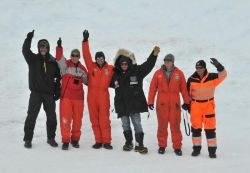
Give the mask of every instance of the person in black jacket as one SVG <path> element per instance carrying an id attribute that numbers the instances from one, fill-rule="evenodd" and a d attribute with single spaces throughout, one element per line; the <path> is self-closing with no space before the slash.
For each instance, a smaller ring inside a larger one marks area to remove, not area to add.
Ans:
<path id="1" fill-rule="evenodd" d="M 132 131 L 130 125 L 130 120 L 132 121 L 135 131 L 135 136 L 136 142 L 135 151 L 142 153 L 147 153 L 148 150 L 143 144 L 144 133 L 141 124 L 141 120 L 140 113 L 144 112 L 148 112 L 148 107 L 146 99 L 143 90 L 143 81 L 144 77 L 148 75 L 155 65 L 158 54 L 160 51 L 160 47 L 155 47 L 153 51 L 150 55 L 146 62 L 137 66 L 134 54 L 127 50 L 123 49 L 119 49 L 116 55 L 115 60 L 114 74 L 111 83 L 111 87 L 115 88 L 115 96 L 114 101 L 116 113 L 118 114 L 118 118 L 121 118 L 124 136 L 125 136 L 126 142 L 122 149 L 125 151 L 131 151 L 133 148 L 133 140 Z"/>
<path id="2" fill-rule="evenodd" d="M 31 143 L 33 136 L 36 120 L 42 104 L 46 113 L 47 119 L 47 143 L 53 147 L 57 147 L 58 145 L 55 140 L 55 133 L 57 125 L 57 122 L 55 108 L 55 100 L 58 100 L 60 97 L 60 72 L 57 64 L 55 58 L 50 55 L 49 52 L 50 48 L 49 43 L 46 39 L 43 39 L 38 42 L 38 54 L 34 54 L 30 49 L 32 39 L 34 35 L 34 30 L 28 33 L 22 48 L 22 52 L 27 63 L 29 68 L 29 88 L 31 92 L 29 100 L 29 105 L 24 127 L 24 137 L 23 139 L 25 142 L 24 146 L 27 148 L 32 148 L 32 143 Z"/>

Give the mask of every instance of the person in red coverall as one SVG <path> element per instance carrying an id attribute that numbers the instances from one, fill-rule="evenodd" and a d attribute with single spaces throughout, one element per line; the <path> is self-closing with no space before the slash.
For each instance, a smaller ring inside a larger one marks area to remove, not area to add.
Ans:
<path id="1" fill-rule="evenodd" d="M 60 103 L 60 123 L 62 139 L 62 144 L 63 142 L 62 149 L 64 150 L 68 150 L 70 141 L 74 148 L 79 148 L 79 143 L 81 132 L 82 119 L 83 115 L 84 103 L 84 98 L 83 83 L 87 85 L 88 80 L 87 75 L 87 71 L 83 65 L 79 62 L 80 55 L 80 51 L 77 49 L 73 49 L 71 52 L 71 59 L 67 60 L 63 55 L 63 51 L 61 38 L 57 41 L 56 54 L 56 59 L 60 69 L 62 77 L 62 83 Z M 71 123 L 73 119 L 72 128 Z"/>
<path id="2" fill-rule="evenodd" d="M 170 128 L 174 151 L 176 155 L 181 156 L 183 151 L 181 150 L 182 144 L 182 136 L 180 128 L 181 117 L 180 94 L 181 93 L 186 107 L 189 107 L 190 100 L 186 86 L 186 81 L 183 72 L 178 68 L 174 66 L 174 56 L 171 54 L 167 54 L 164 59 L 164 63 L 161 68 L 156 71 L 151 81 L 150 88 L 148 96 L 148 104 L 150 109 L 153 110 L 154 108 L 154 101 L 156 93 L 158 92 L 156 105 L 156 109 L 158 122 L 158 128 L 157 135 L 159 148 L 158 153 L 163 155 L 167 146 L 168 129 L 168 123 L 170 123 Z"/>
<path id="3" fill-rule="evenodd" d="M 92 57 L 90 52 L 88 39 L 90 35 L 86 29 L 83 33 L 83 38 L 82 47 L 83 57 L 88 70 L 88 98 L 87 96 L 90 120 L 92 124 L 92 128 L 94 133 L 95 139 L 95 143 L 92 147 L 99 150 L 102 146 L 106 149 L 113 149 L 111 142 L 111 137 L 110 114 L 110 98 L 108 89 L 113 75 L 113 66 L 108 64 L 105 60 L 105 56 L 103 52 L 96 52 L 95 58 L 95 62 L 92 61 Z"/>

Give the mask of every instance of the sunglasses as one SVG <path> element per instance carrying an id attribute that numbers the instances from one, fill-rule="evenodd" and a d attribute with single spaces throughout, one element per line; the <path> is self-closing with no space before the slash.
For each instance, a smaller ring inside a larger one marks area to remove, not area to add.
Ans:
<path id="1" fill-rule="evenodd" d="M 128 63 L 124 62 L 125 63 L 121 63 L 121 66 L 128 66 Z"/>
<path id="2" fill-rule="evenodd" d="M 79 57 L 79 55 L 75 54 L 71 54 L 71 57 Z"/>
<path id="3" fill-rule="evenodd" d="M 104 60 L 104 58 L 102 57 L 98 57 L 95 59 L 100 60 Z"/>

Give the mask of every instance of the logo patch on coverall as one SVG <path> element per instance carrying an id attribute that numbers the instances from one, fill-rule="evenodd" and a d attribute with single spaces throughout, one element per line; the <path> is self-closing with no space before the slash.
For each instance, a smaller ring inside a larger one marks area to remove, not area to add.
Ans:
<path id="1" fill-rule="evenodd" d="M 131 76 L 130 79 L 130 85 L 134 85 L 138 84 L 138 81 L 136 76 Z"/>
<path id="2" fill-rule="evenodd" d="M 179 74 L 176 74 L 175 77 L 176 80 L 179 80 L 180 79 Z"/>
<path id="3" fill-rule="evenodd" d="M 118 88 L 119 88 L 119 82 L 117 80 L 113 83 L 115 84 L 115 89 Z"/>
<path id="4" fill-rule="evenodd" d="M 105 69 L 105 75 L 108 76 L 109 74 L 109 70 L 107 69 Z"/>

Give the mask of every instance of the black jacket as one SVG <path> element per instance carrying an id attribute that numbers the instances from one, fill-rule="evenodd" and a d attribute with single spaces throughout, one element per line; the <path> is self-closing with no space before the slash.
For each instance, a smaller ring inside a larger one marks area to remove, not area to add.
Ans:
<path id="1" fill-rule="evenodd" d="M 151 53 L 151 54 L 147 60 L 147 61 L 140 65 L 132 64 L 132 62 L 129 66 L 129 68 L 124 74 L 122 71 L 118 62 L 119 62 L 119 58 L 115 60 L 115 64 L 114 73 L 111 83 L 111 87 L 116 89 L 115 90 L 115 96 L 114 101 L 116 113 L 118 114 L 118 118 L 122 117 L 123 116 L 128 116 L 129 113 L 133 113 L 148 112 L 148 108 L 146 99 L 143 90 L 143 81 L 144 77 L 148 75 L 150 73 L 154 66 L 156 62 L 157 57 L 152 54 L 154 53 Z"/>
<path id="2" fill-rule="evenodd" d="M 40 54 L 41 53 L 35 54 L 30 50 L 31 44 L 31 40 L 27 39 L 25 39 L 22 49 L 22 52 L 27 63 L 29 68 L 29 89 L 32 91 L 46 94 L 57 95 L 60 93 L 60 79 L 61 79 L 60 75 L 60 71 L 58 66 L 54 57 L 48 53 L 45 57 Z"/>

